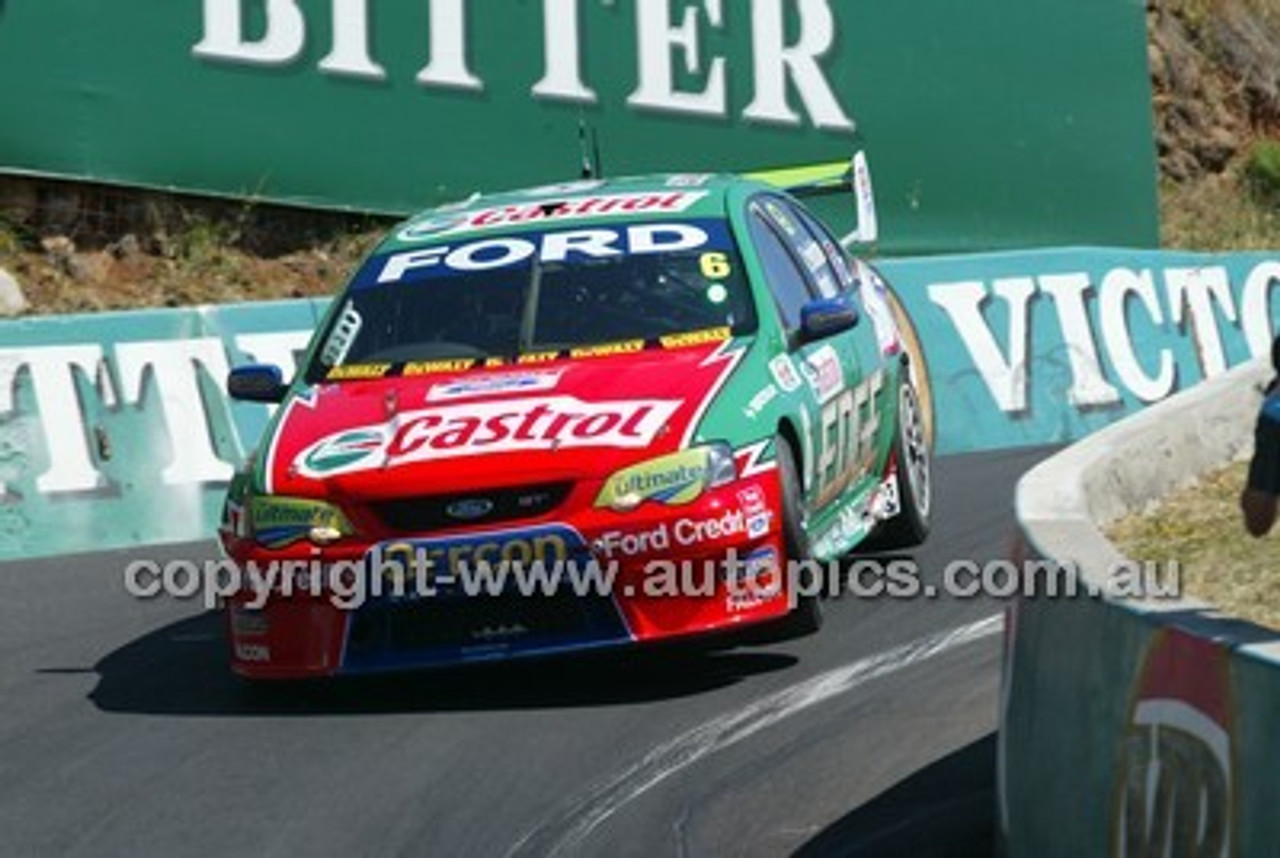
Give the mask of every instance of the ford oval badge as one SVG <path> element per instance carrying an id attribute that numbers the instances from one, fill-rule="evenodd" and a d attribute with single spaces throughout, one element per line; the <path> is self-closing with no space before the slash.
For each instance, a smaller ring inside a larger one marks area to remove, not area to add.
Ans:
<path id="1" fill-rule="evenodd" d="M 466 498 L 448 504 L 445 509 L 446 514 L 452 518 L 462 520 L 472 520 L 481 518 L 490 513 L 494 507 L 494 503 L 486 498 Z"/>

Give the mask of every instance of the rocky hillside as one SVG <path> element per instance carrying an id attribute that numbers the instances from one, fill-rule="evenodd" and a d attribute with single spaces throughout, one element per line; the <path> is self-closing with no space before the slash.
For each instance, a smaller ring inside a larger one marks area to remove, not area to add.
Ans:
<path id="1" fill-rule="evenodd" d="M 1177 183 L 1223 172 L 1245 154 L 1257 137 L 1280 137 L 1280 0 L 1172 0 L 1148 3 L 1149 65 L 1152 75 L 1157 140 L 1162 176 Z"/>
<path id="2" fill-rule="evenodd" d="M 0 177 L 0 273 L 0 306 L 0 314 L 64 312 L 287 297 L 328 293 L 364 253 L 382 224 L 374 220 L 69 184 Z M 1149 54 L 1161 179 L 1162 241 L 1166 246 L 1202 249 L 1280 247 L 1280 0 L 1153 0 L 1148 4 Z"/>
<path id="3" fill-rule="evenodd" d="M 1167 246 L 1197 249 L 1237 249 L 1280 248 L 1280 0 L 1157 0 L 1148 3 L 1149 59 L 1153 85 L 1154 115 L 1161 176 L 1162 243 Z"/>

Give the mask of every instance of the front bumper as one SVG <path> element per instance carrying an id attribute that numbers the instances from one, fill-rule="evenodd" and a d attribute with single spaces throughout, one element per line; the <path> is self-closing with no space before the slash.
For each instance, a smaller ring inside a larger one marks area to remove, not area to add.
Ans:
<path id="1" fill-rule="evenodd" d="M 769 471 L 705 492 L 694 502 L 675 507 L 652 502 L 625 513 L 578 504 L 567 515 L 510 526 L 333 546 L 323 550 L 269 551 L 242 541 L 231 552 L 235 561 L 269 569 L 272 561 L 294 560 L 294 573 L 279 575 L 271 589 L 246 588 L 228 601 L 227 621 L 233 671 L 252 679 L 296 678 L 379 672 L 650 643 L 724 631 L 781 618 L 793 603 L 786 574 L 776 473 Z M 458 559 L 487 563 L 489 573 L 458 567 Z M 412 565 L 412 557 L 431 558 L 425 574 Z M 388 555 L 402 562 L 388 567 Z"/>

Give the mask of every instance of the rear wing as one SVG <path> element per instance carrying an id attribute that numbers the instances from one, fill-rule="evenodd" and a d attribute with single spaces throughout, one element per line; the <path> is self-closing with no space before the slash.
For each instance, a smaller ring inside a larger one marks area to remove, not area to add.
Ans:
<path id="1" fill-rule="evenodd" d="M 874 245 L 878 237 L 878 223 L 870 174 L 865 152 L 857 151 L 849 162 L 837 162 L 761 171 L 750 173 L 746 177 L 774 186 L 799 198 L 828 195 L 834 193 L 853 191 L 855 199 L 856 224 L 854 229 L 842 237 L 841 242 L 845 247 Z"/>

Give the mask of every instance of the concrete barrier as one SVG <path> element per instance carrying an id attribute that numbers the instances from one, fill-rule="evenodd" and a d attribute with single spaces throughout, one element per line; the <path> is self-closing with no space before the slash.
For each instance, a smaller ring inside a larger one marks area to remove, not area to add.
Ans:
<path id="1" fill-rule="evenodd" d="M 1280 634 L 1217 614 L 1210 605 L 1186 599 L 1122 596 L 1134 567 L 1104 536 L 1101 528 L 1125 514 L 1142 509 L 1209 470 L 1250 452 L 1260 385 L 1271 373 L 1267 362 L 1256 359 L 1096 433 L 1043 463 L 1023 478 L 1017 492 L 1017 519 L 1027 546 L 1074 583 L 1096 592 L 1067 598 L 1025 597 L 1014 605 L 1008 626 L 1001 718 L 1000 805 L 1002 846 L 1009 855 L 1274 855 L 1280 847 L 1280 818 L 1276 813 L 1280 736 L 1275 730 L 1280 701 Z"/>

